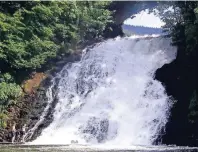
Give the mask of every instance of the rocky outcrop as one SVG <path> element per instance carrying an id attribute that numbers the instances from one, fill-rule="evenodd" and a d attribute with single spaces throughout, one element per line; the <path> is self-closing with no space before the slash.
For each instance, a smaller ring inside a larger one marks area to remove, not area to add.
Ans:
<path id="1" fill-rule="evenodd" d="M 26 113 L 24 113 L 22 117 L 26 119 L 27 120 L 28 128 L 29 128 L 28 133 L 26 139 L 29 140 L 33 140 L 37 138 L 41 133 L 44 128 L 45 128 L 52 122 L 54 109 L 58 101 L 58 99 L 56 95 L 56 85 L 53 86 L 52 91 L 52 100 L 50 104 L 48 103 L 50 99 L 49 98 L 46 93 L 49 88 L 52 84 L 52 78 L 56 77 L 56 73 L 57 73 L 61 70 L 63 66 L 69 62 L 72 62 L 79 61 L 81 57 L 81 53 L 76 53 L 64 58 L 63 60 L 56 63 L 55 64 L 54 68 L 50 71 L 48 71 L 46 79 L 41 83 L 40 87 L 36 90 L 36 94 L 33 96 L 28 96 L 28 97 L 24 102 L 28 104 L 28 107 L 32 108 Z M 57 84 L 58 82 L 58 78 L 55 80 Z M 46 112 L 43 111 L 46 110 Z M 42 116 L 43 118 L 40 117 Z"/>
<path id="2" fill-rule="evenodd" d="M 39 87 L 41 83 L 46 77 L 46 75 L 42 72 L 36 72 L 32 74 L 30 79 L 26 80 L 22 85 L 22 87 L 24 91 L 26 94 L 31 94 L 35 92 L 33 91 L 37 90 L 35 89 Z"/>
<path id="3" fill-rule="evenodd" d="M 178 54 L 176 60 L 169 64 L 165 65 L 160 69 L 157 70 L 156 75 L 156 79 L 162 82 L 162 83 L 165 87 L 168 95 L 173 97 L 176 102 L 175 103 L 172 108 L 170 112 L 171 114 L 168 123 L 167 123 L 164 135 L 162 137 L 162 142 L 165 144 L 187 145 L 190 146 L 197 146 L 198 144 L 195 138 L 190 137 L 191 127 L 188 120 L 189 106 L 192 95 L 193 90 L 197 87 L 197 83 L 196 76 L 197 78 L 196 70 L 191 66 L 192 64 L 190 59 L 184 56 L 184 48 L 178 48 Z"/>
<path id="4" fill-rule="evenodd" d="M 123 23 L 126 19 L 131 17 L 132 15 L 137 13 L 142 10 L 148 8 L 152 8 L 156 6 L 157 4 L 157 2 L 147 1 L 148 2 L 142 1 L 113 1 L 108 8 L 110 10 L 115 12 L 113 15 L 114 23 L 110 23 L 106 28 L 103 36 L 106 38 L 113 38 L 117 36 L 122 36 L 124 35 L 122 27 Z"/>

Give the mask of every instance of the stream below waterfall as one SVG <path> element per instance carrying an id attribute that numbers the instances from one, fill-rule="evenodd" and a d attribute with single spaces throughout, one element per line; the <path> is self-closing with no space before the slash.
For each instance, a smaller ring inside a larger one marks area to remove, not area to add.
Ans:
<path id="1" fill-rule="evenodd" d="M 17 146 L 13 145 L 8 145 L 10 146 L 0 146 L 0 152 L 42 152 L 197 152 L 198 150 L 198 148 L 191 147 L 186 147 L 168 146 L 140 146 L 122 147 L 100 147 L 77 145 L 47 145 L 43 146 L 35 145 L 21 145 Z"/>

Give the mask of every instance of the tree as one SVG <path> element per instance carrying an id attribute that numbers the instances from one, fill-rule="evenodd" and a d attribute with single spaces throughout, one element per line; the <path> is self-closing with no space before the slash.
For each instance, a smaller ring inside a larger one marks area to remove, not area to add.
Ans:
<path id="1" fill-rule="evenodd" d="M 26 75 L 20 73 L 27 73 L 27 76 L 32 71 L 43 67 L 58 56 L 64 56 L 69 54 L 73 51 L 75 51 L 76 46 L 87 41 L 101 38 L 105 29 L 107 24 L 112 22 L 112 13 L 106 8 L 111 2 L 73 1 L 39 1 L 25 2 L 3 1 L 0 4 L 0 72 L 0 119 L 6 118 L 7 108 L 10 104 L 17 103 L 18 98 L 23 94 L 20 85 L 26 79 Z M 18 80 L 20 76 L 20 81 Z"/>

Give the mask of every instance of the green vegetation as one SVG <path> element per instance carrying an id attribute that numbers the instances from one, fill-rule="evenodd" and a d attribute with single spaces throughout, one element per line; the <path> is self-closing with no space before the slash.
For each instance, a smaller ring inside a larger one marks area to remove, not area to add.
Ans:
<path id="1" fill-rule="evenodd" d="M 0 4 L 0 70 L 0 119 L 6 118 L 7 110 L 10 104 L 16 103 L 17 99 L 23 94 L 20 86 L 21 84 L 31 72 L 46 65 L 49 61 L 58 57 L 60 58 L 73 52 L 78 45 L 90 40 L 101 38 L 103 36 L 103 32 L 108 24 L 112 22 L 111 12 L 107 9 L 106 9 L 110 2 L 93 2 L 89 1 L 77 2 L 73 1 L 73 2 L 66 1 L 62 2 L 42 2 L 38 1 L 28 2 L 2 1 Z"/>

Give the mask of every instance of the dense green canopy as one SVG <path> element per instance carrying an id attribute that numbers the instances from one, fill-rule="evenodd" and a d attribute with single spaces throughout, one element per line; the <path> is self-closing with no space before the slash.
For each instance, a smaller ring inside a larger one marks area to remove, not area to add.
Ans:
<path id="1" fill-rule="evenodd" d="M 58 56 L 63 56 L 70 53 L 80 43 L 86 42 L 86 41 L 99 38 L 102 36 L 107 24 L 112 22 L 111 12 L 107 9 L 106 9 L 110 2 L 95 2 L 87 1 L 77 2 L 73 1 L 45 2 L 36 1 L 30 2 L 1 1 L 0 4 L 0 72 L 0 105 L 6 107 L 20 96 L 22 91 L 19 85 L 25 78 L 25 76 L 19 76 L 19 72 L 35 70 L 42 67 L 44 65 L 49 61 Z M 21 82 L 17 81 L 17 77 L 20 77 Z M 0 111 L 4 113 L 5 109 L 1 108 Z"/>

